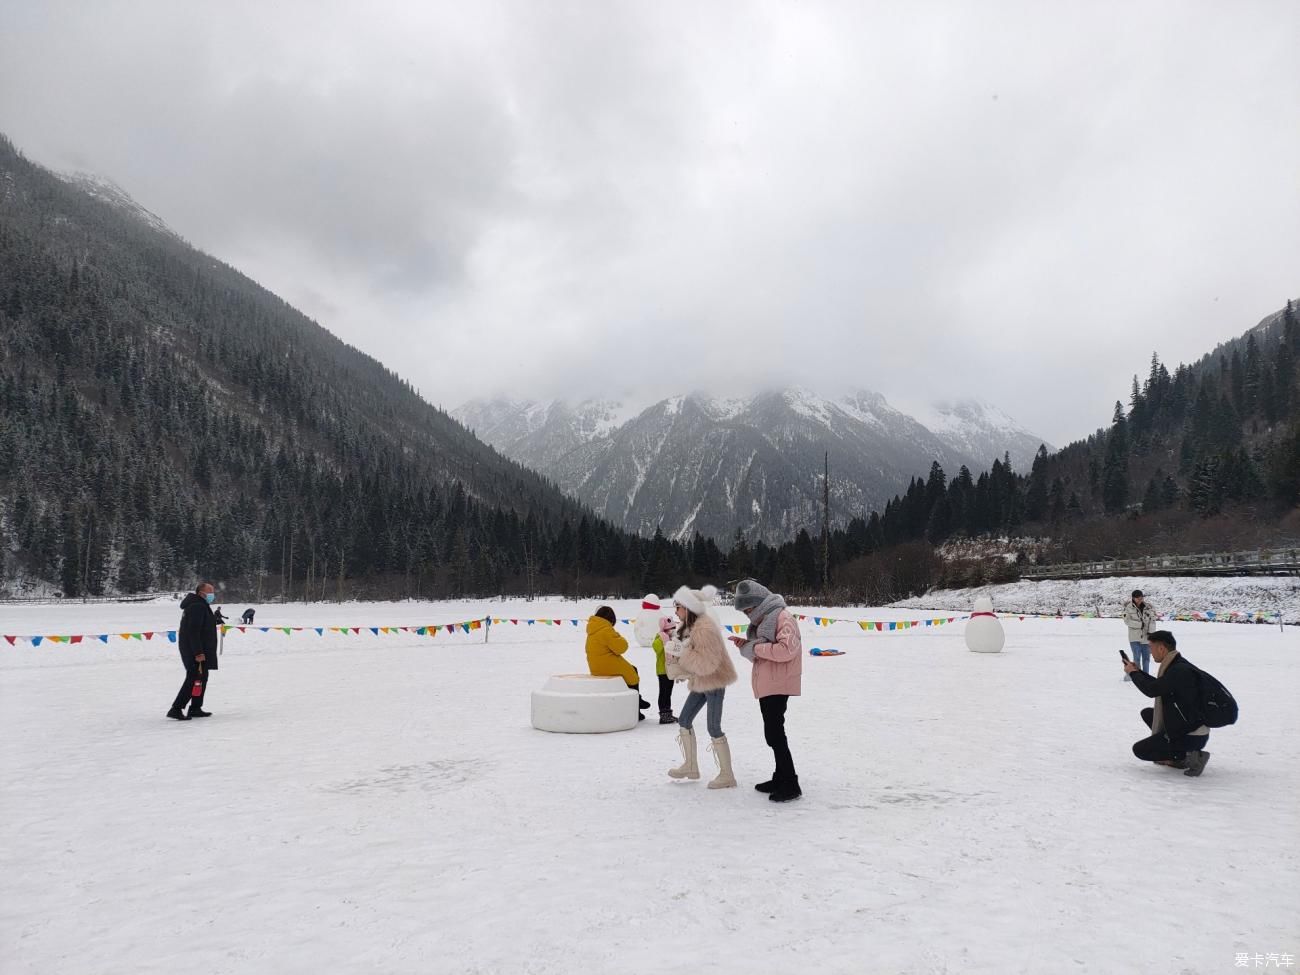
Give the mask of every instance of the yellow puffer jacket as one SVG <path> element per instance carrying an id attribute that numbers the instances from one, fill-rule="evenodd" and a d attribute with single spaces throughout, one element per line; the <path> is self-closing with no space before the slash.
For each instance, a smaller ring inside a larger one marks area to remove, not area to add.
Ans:
<path id="1" fill-rule="evenodd" d="M 594 676 L 608 676 L 621 677 L 630 688 L 640 685 L 638 671 L 622 657 L 629 647 L 626 639 L 604 618 L 593 616 L 587 622 L 586 654 L 590 673 Z"/>

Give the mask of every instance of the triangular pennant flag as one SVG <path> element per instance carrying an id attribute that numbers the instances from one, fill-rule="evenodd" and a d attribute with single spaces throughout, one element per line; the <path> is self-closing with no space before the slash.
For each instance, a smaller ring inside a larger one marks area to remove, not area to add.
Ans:
<path id="1" fill-rule="evenodd" d="M 242 634 L 246 633 L 247 627 L 242 625 L 238 627 L 238 628 L 241 633 Z"/>
<path id="2" fill-rule="evenodd" d="M 377 627 L 374 627 L 370 628 L 372 635 L 378 635 L 378 629 Z"/>
<path id="3" fill-rule="evenodd" d="M 169 630 L 167 633 L 167 639 L 172 643 L 177 643 L 177 631 L 173 630 Z"/>
<path id="4" fill-rule="evenodd" d="M 270 631 L 270 627 L 259 627 L 259 628 L 262 633 L 267 633 Z"/>
<path id="5" fill-rule="evenodd" d="M 511 619 L 510 621 L 512 625 L 518 625 L 518 620 L 516 619 Z"/>
<path id="6" fill-rule="evenodd" d="M 70 643 L 77 644 L 82 643 L 83 635 L 75 635 L 71 637 Z"/>
<path id="7" fill-rule="evenodd" d="M 15 645 L 17 637 L 13 635 L 4 635 L 3 639 L 4 638 L 11 646 Z"/>
<path id="8" fill-rule="evenodd" d="M 323 636 L 324 631 L 324 627 L 318 627 L 314 629 L 319 636 Z"/>
<path id="9" fill-rule="evenodd" d="M 143 635 L 146 640 L 151 640 L 154 634 L 150 631 L 151 632 L 145 632 Z"/>
<path id="10" fill-rule="evenodd" d="M 102 634 L 98 635 L 98 639 L 103 643 L 107 644 L 108 640 L 108 634 Z"/>
<path id="11" fill-rule="evenodd" d="M 43 637 L 39 636 L 33 636 L 29 639 L 31 640 L 32 646 L 37 647 L 41 644 Z"/>

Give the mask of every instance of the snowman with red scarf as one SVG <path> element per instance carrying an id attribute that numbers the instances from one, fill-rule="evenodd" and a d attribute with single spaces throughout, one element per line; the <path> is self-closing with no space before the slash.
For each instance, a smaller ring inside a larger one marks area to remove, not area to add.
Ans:
<path id="1" fill-rule="evenodd" d="M 982 596 L 975 601 L 973 611 L 966 624 L 964 636 L 969 650 L 981 653 L 997 653 L 1002 651 L 1005 641 L 1005 635 L 1002 625 L 993 611 L 993 603 L 989 597 Z"/>

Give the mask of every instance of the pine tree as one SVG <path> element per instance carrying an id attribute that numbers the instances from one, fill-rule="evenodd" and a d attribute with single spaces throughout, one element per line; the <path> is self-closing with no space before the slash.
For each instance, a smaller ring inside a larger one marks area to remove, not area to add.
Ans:
<path id="1" fill-rule="evenodd" d="M 1113 426 L 1107 441 L 1105 460 L 1102 469 L 1102 494 L 1103 506 L 1108 513 L 1115 513 L 1123 510 L 1128 500 L 1128 447 L 1126 423 L 1121 404 L 1117 401 L 1115 405 Z"/>

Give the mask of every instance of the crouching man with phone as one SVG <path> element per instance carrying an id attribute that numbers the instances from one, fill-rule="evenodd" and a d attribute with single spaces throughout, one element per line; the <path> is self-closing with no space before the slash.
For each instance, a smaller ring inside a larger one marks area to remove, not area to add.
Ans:
<path id="1" fill-rule="evenodd" d="M 1203 749 L 1209 738 L 1209 729 L 1202 722 L 1199 688 L 1199 673 L 1197 668 L 1179 654 L 1173 633 L 1159 629 L 1149 634 L 1151 655 L 1158 667 L 1157 676 L 1148 675 L 1120 650 L 1124 669 L 1137 689 L 1154 701 L 1154 707 L 1141 710 L 1141 716 L 1152 731 L 1150 736 L 1133 744 L 1133 752 L 1138 759 L 1185 770 L 1187 776 L 1200 776 L 1211 754 Z"/>

